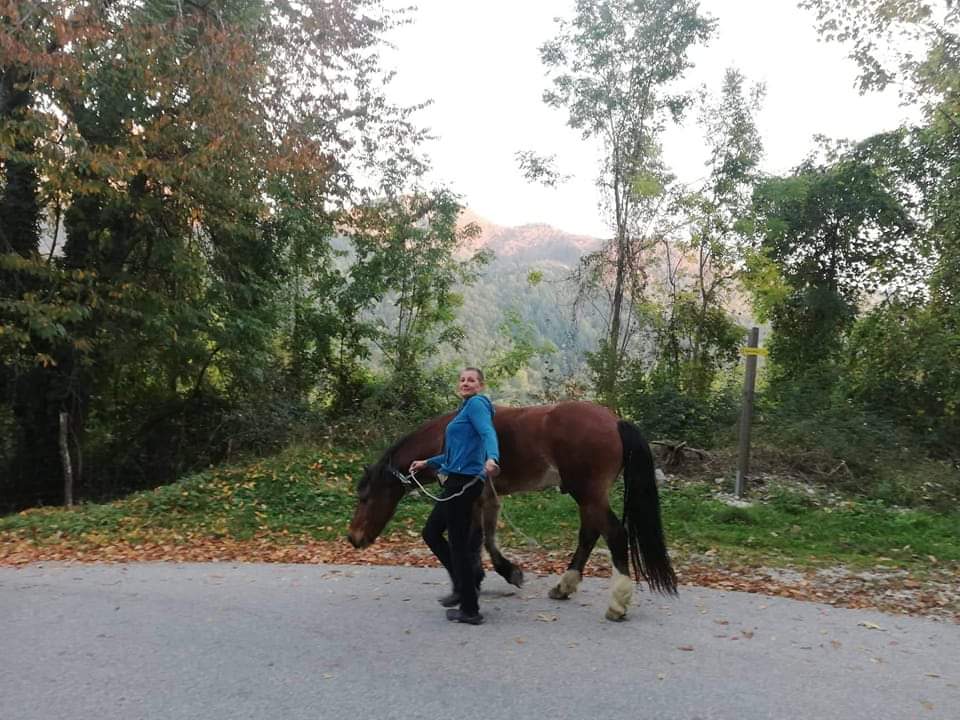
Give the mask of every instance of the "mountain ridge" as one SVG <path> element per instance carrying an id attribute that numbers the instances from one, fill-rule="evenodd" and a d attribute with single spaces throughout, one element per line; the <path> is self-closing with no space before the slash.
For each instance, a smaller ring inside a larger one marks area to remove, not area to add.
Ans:
<path id="1" fill-rule="evenodd" d="M 604 241 L 587 235 L 571 233 L 543 222 L 535 222 L 514 226 L 499 225 L 467 208 L 461 214 L 459 224 L 461 228 L 474 223 L 480 230 L 480 234 L 464 245 L 463 249 L 472 253 L 484 248 L 494 251 L 498 261 L 506 261 L 515 264 L 534 262 L 553 261 L 571 268 L 578 263 L 583 254 L 599 249 Z"/>

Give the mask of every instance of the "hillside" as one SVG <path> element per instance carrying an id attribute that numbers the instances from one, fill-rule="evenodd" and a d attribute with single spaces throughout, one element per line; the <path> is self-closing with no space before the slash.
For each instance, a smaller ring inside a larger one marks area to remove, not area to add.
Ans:
<path id="1" fill-rule="evenodd" d="M 582 235 L 574 235 L 542 223 L 509 227 L 497 225 L 468 209 L 461 215 L 461 225 L 472 223 L 480 227 L 481 233 L 477 240 L 469 249 L 473 251 L 483 247 L 493 250 L 500 261 L 520 265 L 539 262 L 547 265 L 572 269 L 584 253 L 598 249 L 603 242 L 599 239 Z"/>
<path id="2" fill-rule="evenodd" d="M 541 399 L 552 383 L 584 375 L 584 353 L 595 348 L 604 326 L 604 320 L 591 308 L 583 308 L 574 317 L 575 285 L 569 278 L 584 254 L 599 248 L 603 242 L 596 238 L 568 233 L 545 224 L 531 224 L 514 227 L 500 226 L 467 210 L 462 217 L 462 224 L 475 223 L 482 231 L 476 242 L 464 249 L 471 252 L 483 248 L 493 250 L 495 258 L 475 285 L 464 290 L 464 304 L 460 315 L 468 338 L 462 352 L 443 352 L 441 360 L 486 365 L 510 347 L 509 332 L 503 326 L 509 316 L 517 317 L 525 328 L 532 330 L 530 340 L 538 346 L 549 345 L 555 350 L 535 358 L 529 367 L 497 389 L 498 398 L 508 401 L 529 401 Z M 539 273 L 538 281 L 530 282 L 532 272 Z"/>
<path id="3" fill-rule="evenodd" d="M 470 252 L 486 247 L 496 254 L 477 285 L 465 289 L 461 316 L 468 338 L 461 353 L 443 352 L 440 360 L 486 365 L 510 344 L 501 327 L 512 312 L 534 331 L 531 340 L 537 345 L 550 344 L 557 350 L 534 359 L 529 368 L 498 389 L 498 396 L 508 401 L 538 400 L 550 392 L 550 385 L 573 378 L 586 383 L 584 354 L 596 348 L 607 323 L 599 308 L 585 301 L 573 312 L 577 289 L 571 277 L 583 254 L 602 248 L 602 239 L 572 234 L 545 224 L 531 224 L 514 227 L 500 226 L 467 209 L 462 216 L 462 224 L 474 223 L 481 228 L 481 235 L 463 250 Z M 665 293 L 667 271 L 664 259 L 654 259 L 647 268 L 650 294 Z M 741 325 L 748 326 L 752 321 L 746 296 L 738 293 L 729 300 L 730 313 Z M 695 261 L 689 258 L 681 261 L 681 267 L 689 274 L 694 273 Z M 530 283 L 530 274 L 536 270 L 540 282 Z"/>

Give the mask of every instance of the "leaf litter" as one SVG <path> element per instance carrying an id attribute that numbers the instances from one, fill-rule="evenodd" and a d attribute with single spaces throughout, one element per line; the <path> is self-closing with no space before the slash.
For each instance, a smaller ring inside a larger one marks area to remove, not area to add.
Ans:
<path id="1" fill-rule="evenodd" d="M 14 532 L 0 533 L 0 566 L 16 567 L 39 562 L 247 562 L 440 567 L 421 541 L 401 536 L 386 536 L 361 552 L 343 541 L 263 536 L 245 540 L 221 537 L 204 537 L 189 533 L 176 542 L 164 537 L 134 543 L 113 540 L 105 543 L 66 538 L 52 543 L 38 542 Z M 907 614 L 960 623 L 960 585 L 956 581 L 958 567 L 944 563 L 916 577 L 904 571 L 876 569 L 866 573 L 841 566 L 813 569 L 774 568 L 699 556 L 674 558 L 677 575 L 682 584 L 823 603 L 838 607 L 877 610 L 890 613 Z M 506 550 L 527 572 L 543 576 L 564 573 L 570 559 L 566 552 L 527 548 Z M 591 562 L 584 571 L 587 576 L 610 577 L 609 562 Z"/>

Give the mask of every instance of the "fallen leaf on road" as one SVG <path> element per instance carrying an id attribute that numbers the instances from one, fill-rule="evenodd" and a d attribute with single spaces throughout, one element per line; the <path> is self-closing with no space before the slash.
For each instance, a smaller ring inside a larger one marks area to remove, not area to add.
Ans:
<path id="1" fill-rule="evenodd" d="M 541 613 L 536 616 L 536 620 L 544 622 L 553 622 L 557 621 L 558 617 L 556 615 L 552 615 L 544 613 Z"/>
<path id="2" fill-rule="evenodd" d="M 694 647 L 690 645 L 681 645 L 676 648 L 682 651 L 694 651 Z"/>
<path id="3" fill-rule="evenodd" d="M 863 621 L 858 623 L 859 626 L 862 626 L 868 629 L 884 631 L 884 628 L 874 623 L 866 621 Z"/>

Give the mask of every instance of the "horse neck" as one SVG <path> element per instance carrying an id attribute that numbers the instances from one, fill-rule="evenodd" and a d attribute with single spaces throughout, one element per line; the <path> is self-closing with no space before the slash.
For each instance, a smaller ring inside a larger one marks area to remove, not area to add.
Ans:
<path id="1" fill-rule="evenodd" d="M 452 413 L 428 421 L 402 439 L 392 450 L 389 454 L 389 460 L 394 466 L 405 470 L 412 461 L 426 459 L 440 453 L 442 446 L 444 429 L 452 417 Z"/>

